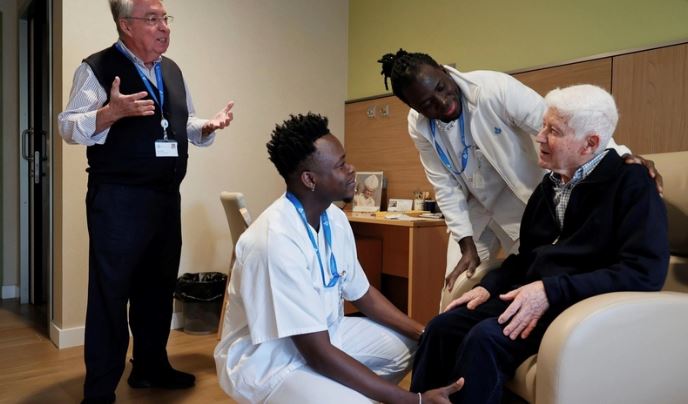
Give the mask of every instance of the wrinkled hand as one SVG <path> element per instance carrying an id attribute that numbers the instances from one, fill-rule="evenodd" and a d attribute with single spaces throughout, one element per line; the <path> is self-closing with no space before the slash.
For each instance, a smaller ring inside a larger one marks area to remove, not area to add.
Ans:
<path id="1" fill-rule="evenodd" d="M 464 237 L 459 242 L 461 250 L 462 256 L 452 272 L 445 278 L 445 285 L 448 291 L 451 292 L 458 277 L 465 271 L 468 278 L 472 277 L 476 269 L 479 265 L 480 261 L 475 244 L 472 237 Z"/>
<path id="2" fill-rule="evenodd" d="M 647 168 L 649 176 L 655 180 L 658 193 L 663 197 L 663 179 L 661 175 L 657 170 L 655 166 L 654 161 L 646 159 L 638 155 L 624 154 L 622 157 L 626 164 L 640 164 Z"/>
<path id="3" fill-rule="evenodd" d="M 155 114 L 155 105 L 153 100 L 142 100 L 148 95 L 148 91 L 143 91 L 129 95 L 121 94 L 120 89 L 121 80 L 117 75 L 112 84 L 108 106 L 113 122 L 125 117 L 138 116 L 149 116 Z"/>
<path id="4" fill-rule="evenodd" d="M 202 128 L 202 135 L 208 135 L 216 130 L 223 129 L 228 126 L 233 119 L 233 112 L 231 111 L 235 102 L 231 101 L 211 119 L 204 124 Z"/>
<path id="5" fill-rule="evenodd" d="M 503 301 L 513 301 L 505 310 L 498 319 L 499 324 L 509 323 L 503 330 L 504 335 L 510 337 L 513 341 L 520 335 L 523 339 L 527 338 L 536 325 L 539 320 L 549 307 L 549 303 L 544 289 L 544 285 L 542 281 L 536 281 L 499 296 Z"/>
<path id="6" fill-rule="evenodd" d="M 478 286 L 464 293 L 463 295 L 449 303 L 443 312 L 446 312 L 458 306 L 465 304 L 468 309 L 472 310 L 476 308 L 481 304 L 488 300 L 490 296 L 490 292 L 481 286 Z"/>
<path id="7" fill-rule="evenodd" d="M 462 389 L 464 382 L 464 378 L 460 378 L 460 379 L 453 383 L 448 386 L 431 390 L 429 390 L 422 394 L 422 403 L 427 404 L 433 403 L 444 404 L 450 404 L 449 396 L 454 393 Z"/>

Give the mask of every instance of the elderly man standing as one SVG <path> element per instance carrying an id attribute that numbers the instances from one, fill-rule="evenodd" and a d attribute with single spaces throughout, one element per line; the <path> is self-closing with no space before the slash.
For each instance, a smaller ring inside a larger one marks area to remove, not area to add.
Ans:
<path id="1" fill-rule="evenodd" d="M 172 296 L 178 271 L 181 249 L 180 184 L 186 173 L 188 141 L 198 146 L 208 146 L 214 141 L 214 131 L 228 126 L 233 117 L 231 101 L 209 121 L 194 118 L 194 108 L 180 69 L 173 61 L 162 56 L 169 46 L 171 18 L 160 0 L 109 0 L 111 10 L 120 38 L 113 46 L 87 57 L 77 69 L 68 105 L 58 118 L 60 131 L 66 142 L 86 145 L 88 161 L 88 190 L 86 201 L 89 236 L 89 284 L 85 339 L 86 377 L 84 387 L 84 402 L 115 402 L 115 389 L 123 373 L 129 338 L 128 324 L 133 335 L 133 369 L 127 383 L 134 388 L 152 387 L 174 389 L 192 387 L 195 381 L 194 375 L 174 370 L 168 360 L 166 349 L 173 306 Z"/>
<path id="2" fill-rule="evenodd" d="M 619 291 L 652 291 L 660 289 L 665 279 L 669 254 L 668 247 L 666 210 L 653 182 L 640 165 L 627 165 L 615 150 L 604 150 L 619 120 L 613 97 L 602 89 L 591 85 L 580 85 L 551 91 L 544 100 L 547 106 L 542 128 L 535 139 L 539 145 L 538 164 L 549 171 L 529 199 L 521 224 L 519 253 L 508 257 L 500 268 L 487 274 L 480 284 L 449 304 L 446 311 L 430 322 L 421 341 L 415 362 L 411 390 L 420 392 L 459 377 L 466 377 L 466 387 L 452 396 L 452 402 L 479 403 L 500 403 L 503 385 L 522 361 L 536 352 L 547 327 L 559 313 L 579 301 L 598 294 Z"/>

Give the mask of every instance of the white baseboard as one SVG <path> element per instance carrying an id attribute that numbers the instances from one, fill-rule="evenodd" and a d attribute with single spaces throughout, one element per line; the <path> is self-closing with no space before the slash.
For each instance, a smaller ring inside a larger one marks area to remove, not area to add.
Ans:
<path id="1" fill-rule="evenodd" d="M 171 329 L 182 329 L 184 326 L 184 321 L 182 312 L 178 312 L 173 312 L 171 324 Z"/>
<path id="2" fill-rule="evenodd" d="M 68 348 L 76 346 L 80 346 L 84 344 L 85 327 L 83 326 L 66 329 L 62 329 L 52 322 L 50 323 L 50 340 L 60 349 Z M 174 312 L 172 316 L 171 329 L 182 329 L 184 324 L 182 312 Z"/>
<path id="3" fill-rule="evenodd" d="M 2 286 L 1 297 L 3 299 L 11 299 L 18 298 L 19 296 L 19 287 L 15 285 L 4 285 L 6 286 Z"/>
<path id="4" fill-rule="evenodd" d="M 56 345 L 58 349 L 62 349 L 84 345 L 84 339 L 85 327 L 83 326 L 63 329 L 58 327 L 55 323 L 51 322 L 50 327 L 50 340 Z"/>

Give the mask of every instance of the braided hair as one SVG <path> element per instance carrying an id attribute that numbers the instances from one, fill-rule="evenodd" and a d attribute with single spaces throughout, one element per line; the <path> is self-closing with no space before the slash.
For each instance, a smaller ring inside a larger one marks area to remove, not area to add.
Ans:
<path id="1" fill-rule="evenodd" d="M 428 54 L 420 53 L 409 53 L 400 48 L 395 54 L 391 53 L 384 54 L 377 62 L 382 64 L 382 69 L 381 73 L 384 77 L 385 88 L 388 90 L 387 79 L 391 79 L 393 94 L 407 104 L 407 100 L 403 97 L 403 90 L 410 84 L 415 81 L 419 70 L 422 65 L 428 65 L 440 68 L 439 64 Z"/>
<path id="2" fill-rule="evenodd" d="M 316 149 L 314 144 L 316 140 L 323 136 L 330 134 L 328 127 L 328 119 L 320 115 L 309 112 L 307 115 L 290 115 L 290 119 L 286 120 L 280 125 L 277 124 L 271 135 L 270 141 L 266 144 L 270 160 L 271 160 L 282 177 L 287 181 L 291 175 L 295 173 L 300 166 L 311 156 Z"/>

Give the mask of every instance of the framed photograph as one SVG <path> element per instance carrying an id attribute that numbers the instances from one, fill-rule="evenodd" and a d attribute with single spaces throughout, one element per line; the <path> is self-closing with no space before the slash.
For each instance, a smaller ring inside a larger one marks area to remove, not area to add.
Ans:
<path id="1" fill-rule="evenodd" d="M 357 172 L 356 177 L 356 189 L 353 200 L 353 211 L 358 212 L 375 212 L 380 210 L 382 195 L 382 189 L 384 185 L 384 177 L 382 171 L 378 171 L 374 172 Z"/>
<path id="2" fill-rule="evenodd" d="M 412 210 L 412 205 L 413 201 L 410 199 L 404 199 L 390 198 L 388 203 L 387 210 L 390 212 L 406 212 Z"/>

